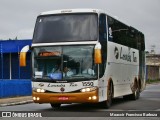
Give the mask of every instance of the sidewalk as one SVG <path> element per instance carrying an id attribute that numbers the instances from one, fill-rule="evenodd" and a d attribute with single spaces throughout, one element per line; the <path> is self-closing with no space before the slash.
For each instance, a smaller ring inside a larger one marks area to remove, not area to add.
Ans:
<path id="1" fill-rule="evenodd" d="M 7 98 L 0 98 L 0 107 L 8 106 L 17 105 L 31 103 L 33 102 L 32 97 L 33 96 L 21 96 L 21 97 Z"/>

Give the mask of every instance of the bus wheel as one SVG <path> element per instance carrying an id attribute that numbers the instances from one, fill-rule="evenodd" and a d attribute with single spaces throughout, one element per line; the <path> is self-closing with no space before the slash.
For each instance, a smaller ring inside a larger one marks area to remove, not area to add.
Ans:
<path id="1" fill-rule="evenodd" d="M 112 103 L 113 91 L 113 86 L 111 81 L 109 88 L 108 86 L 107 94 L 107 98 L 105 107 L 108 108 L 110 107 Z"/>
<path id="2" fill-rule="evenodd" d="M 50 103 L 52 108 L 53 108 L 55 109 L 60 108 L 61 104 L 58 104 Z"/>
<path id="3" fill-rule="evenodd" d="M 140 91 L 137 81 L 134 85 L 134 91 L 132 95 L 131 93 L 131 99 L 134 100 L 138 99 L 140 95 Z"/>

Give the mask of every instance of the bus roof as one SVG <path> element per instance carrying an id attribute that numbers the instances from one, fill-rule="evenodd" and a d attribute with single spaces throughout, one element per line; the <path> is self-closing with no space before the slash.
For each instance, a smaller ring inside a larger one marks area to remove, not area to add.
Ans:
<path id="1" fill-rule="evenodd" d="M 79 9 L 64 9 L 56 10 L 48 11 L 40 13 L 40 17 L 42 15 L 46 15 L 59 14 L 74 13 L 99 13 L 97 14 L 102 13 L 103 13 L 109 16 L 110 16 L 115 19 L 123 23 L 124 25 L 124 21 L 119 19 L 120 18 L 109 13 L 105 13 L 107 12 L 101 9 L 86 8 L 81 8 Z M 131 27 L 136 30 L 138 29 L 135 29 L 135 28 L 131 26 L 126 23 L 125 24 L 130 27 Z M 139 29 L 138 31 L 140 32 Z"/>
<path id="2" fill-rule="evenodd" d="M 58 14 L 73 13 L 99 13 L 97 14 L 103 13 L 107 15 L 111 16 L 115 19 L 117 19 L 117 16 L 113 16 L 112 14 L 108 13 L 105 11 L 101 9 L 86 8 L 82 8 L 78 9 L 65 9 L 55 10 L 43 12 L 39 14 L 40 16 L 43 15 L 47 15 Z"/>
<path id="3" fill-rule="evenodd" d="M 43 12 L 39 15 L 45 15 L 58 14 L 71 13 L 89 13 L 87 12 L 92 13 L 106 13 L 102 10 L 98 9 L 63 9 L 59 10 L 56 10 Z"/>

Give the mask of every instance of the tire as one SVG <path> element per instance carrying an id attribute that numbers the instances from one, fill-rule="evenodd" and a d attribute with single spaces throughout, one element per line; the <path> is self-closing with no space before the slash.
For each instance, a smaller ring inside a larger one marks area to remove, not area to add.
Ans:
<path id="1" fill-rule="evenodd" d="M 140 90 L 138 85 L 135 81 L 134 88 L 133 87 L 134 90 L 132 94 L 123 96 L 123 99 L 126 100 L 135 100 L 139 99 L 140 94 Z"/>
<path id="2" fill-rule="evenodd" d="M 134 92 L 133 93 L 132 95 L 131 93 L 131 98 L 132 100 L 136 100 L 139 99 L 140 93 L 139 87 L 137 86 Z"/>
<path id="3" fill-rule="evenodd" d="M 113 95 L 113 85 L 111 81 L 109 88 L 108 86 L 107 95 L 107 100 L 104 102 L 103 103 L 104 107 L 108 109 L 109 108 L 111 107 Z"/>
<path id="4" fill-rule="evenodd" d="M 56 109 L 60 108 L 61 104 L 56 104 L 50 103 L 52 108 Z"/>

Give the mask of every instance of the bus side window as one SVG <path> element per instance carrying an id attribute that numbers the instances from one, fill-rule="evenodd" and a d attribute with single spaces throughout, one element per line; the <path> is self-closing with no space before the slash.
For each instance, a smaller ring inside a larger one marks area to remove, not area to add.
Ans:
<path id="1" fill-rule="evenodd" d="M 109 36 L 108 34 L 108 40 L 122 45 L 127 45 L 127 41 L 126 37 L 127 31 L 128 31 L 127 26 L 115 19 L 109 16 L 108 17 L 108 32 Z"/>

